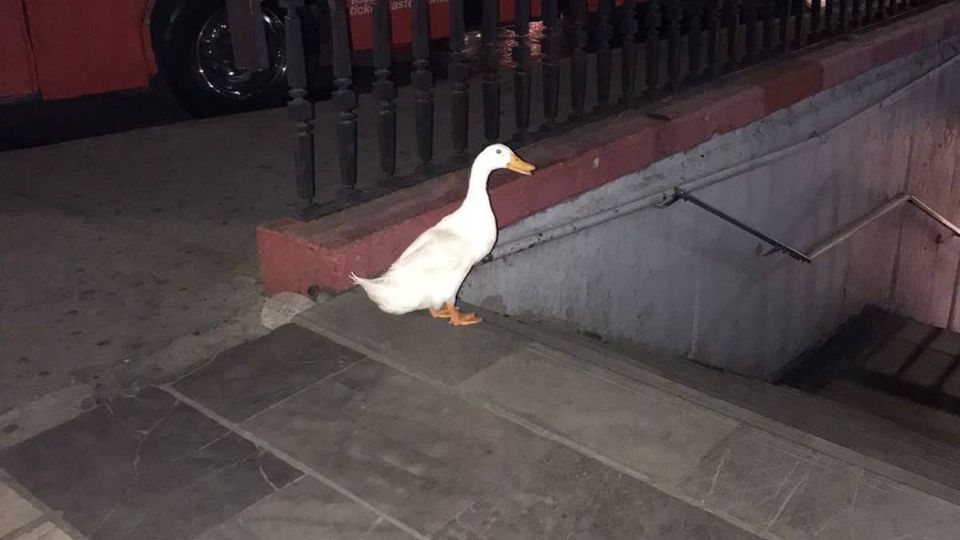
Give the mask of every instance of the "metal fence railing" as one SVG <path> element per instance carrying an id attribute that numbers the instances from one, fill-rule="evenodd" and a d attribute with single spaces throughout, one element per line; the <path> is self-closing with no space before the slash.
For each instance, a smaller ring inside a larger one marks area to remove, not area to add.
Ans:
<path id="1" fill-rule="evenodd" d="M 721 75 L 916 10 L 927 0 L 519 0 L 512 2 L 512 22 L 503 24 L 503 0 L 482 0 L 481 21 L 473 28 L 465 17 L 465 0 L 447 0 L 444 21 L 436 20 L 435 0 L 411 0 L 408 100 L 398 103 L 398 86 L 395 82 L 396 49 L 391 44 L 391 0 L 365 0 L 372 5 L 372 92 L 360 101 L 355 85 L 348 0 L 325 0 L 330 19 L 329 45 L 332 51 L 332 106 L 339 171 L 339 188 L 318 190 L 315 162 L 315 124 L 319 121 L 307 91 L 306 56 L 300 19 L 305 0 L 280 0 L 286 11 L 287 68 L 291 99 L 287 104 L 297 132 L 296 175 L 299 196 L 304 202 L 301 218 L 309 219 L 461 165 L 472 149 L 471 142 L 513 141 L 521 144 L 625 108 L 640 107 L 685 87 L 703 83 Z M 379 176 L 373 185 L 358 185 L 358 136 L 375 137 Z M 417 165 L 409 171 L 398 170 L 397 151 L 399 143 L 409 143 Z M 370 125 L 361 125 L 360 106 L 371 108 Z M 439 22 L 450 30 L 442 39 L 431 38 Z M 414 142 L 398 134 L 398 123 L 408 125 Z M 448 154 L 437 159 L 437 143 L 441 141 Z M 436 54 L 440 42 L 445 54 Z"/>

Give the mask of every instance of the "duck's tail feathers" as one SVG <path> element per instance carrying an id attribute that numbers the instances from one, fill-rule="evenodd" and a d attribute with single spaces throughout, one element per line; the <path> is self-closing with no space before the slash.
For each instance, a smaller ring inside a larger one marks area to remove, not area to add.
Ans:
<path id="1" fill-rule="evenodd" d="M 383 283 L 380 279 L 372 279 L 360 278 L 351 272 L 348 277 L 356 284 L 360 286 L 370 300 L 379 306 L 381 310 L 390 313 L 397 313 L 396 309 L 392 307 L 390 302 L 385 294 Z"/>
<path id="2" fill-rule="evenodd" d="M 371 279 L 369 278 L 364 278 L 357 276 L 354 272 L 350 272 L 349 277 L 353 283 L 360 285 L 375 283 L 380 279 L 378 278 Z"/>

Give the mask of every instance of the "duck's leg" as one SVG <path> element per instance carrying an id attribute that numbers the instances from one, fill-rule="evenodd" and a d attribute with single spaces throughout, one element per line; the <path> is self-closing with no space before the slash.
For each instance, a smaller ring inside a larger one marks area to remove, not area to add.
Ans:
<path id="1" fill-rule="evenodd" d="M 477 324 L 483 320 L 474 313 L 461 313 L 452 301 L 446 304 L 446 308 L 450 315 L 450 324 L 456 326 L 467 326 Z"/>
<path id="2" fill-rule="evenodd" d="M 438 309 L 428 308 L 430 314 L 433 318 L 442 319 L 447 319 L 451 318 L 451 313 L 448 307 L 446 305 Z"/>

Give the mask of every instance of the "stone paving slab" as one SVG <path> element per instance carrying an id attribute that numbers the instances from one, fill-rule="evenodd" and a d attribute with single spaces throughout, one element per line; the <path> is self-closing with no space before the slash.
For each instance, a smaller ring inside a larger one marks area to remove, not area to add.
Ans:
<path id="1" fill-rule="evenodd" d="M 751 534 L 617 471 L 460 399 L 451 388 L 435 385 L 367 358 L 253 415 L 238 426 L 280 450 L 424 536 L 454 538 L 464 533 L 476 538 L 549 538 L 577 533 L 592 538 L 626 538 L 634 531 L 642 531 L 640 538 L 661 538 L 665 530 L 676 538 L 751 538 Z M 272 501 L 299 487 L 290 486 L 207 533 L 204 538 L 273 538 L 279 533 L 250 522 L 261 514 L 282 511 Z M 637 495 L 605 511 L 598 501 L 609 499 L 614 493 Z M 333 528 L 330 537 L 349 537 L 359 526 L 372 526 L 369 518 L 342 530 Z M 280 516 L 273 520 L 294 539 L 299 532 L 286 522 L 299 520 Z M 377 536 L 403 536 L 403 532 L 377 521 Z M 225 398 L 212 411 L 224 417 L 234 416 L 228 406 L 235 401 Z M 559 500 L 536 503 L 530 497 L 532 487 Z M 412 342 L 390 350 L 410 358 L 416 357 Z M 558 516 L 583 514 L 577 503 L 590 505 L 591 514 L 567 521 Z M 443 323 L 424 318 L 411 324 L 426 322 L 447 332 L 456 330 Z M 244 369 L 243 364 L 257 361 L 254 355 L 243 355 L 231 369 Z M 492 326 L 487 331 L 520 343 L 521 339 Z M 201 401 L 205 386 L 195 384 L 191 398 Z M 568 476 L 551 471 L 576 461 Z M 569 482 L 580 479 L 584 486 L 566 494 Z M 488 523 L 504 512 L 518 515 L 504 517 L 495 527 Z M 303 530 L 330 527 L 330 521 L 322 521 Z M 451 346 L 452 340 L 434 340 L 433 347 Z M 505 500 L 500 510 L 489 510 L 489 505 Z M 382 329 L 376 323 L 357 328 Z M 363 517 L 370 513 L 354 508 Z"/>
<path id="2" fill-rule="evenodd" d="M 389 349 L 367 345 L 363 328 L 378 327 L 380 332 L 408 332 L 411 321 L 354 306 L 353 326 L 334 326 L 328 313 L 348 309 L 338 304 L 365 300 L 343 295 L 301 316 L 301 323 L 406 372 L 452 389 L 458 395 L 536 431 L 542 430 L 558 442 L 655 485 L 658 489 L 768 538 L 810 538 L 830 531 L 826 538 L 886 538 L 879 525 L 921 538 L 956 538 L 951 522 L 958 509 L 948 487 L 935 485 L 911 472 L 858 453 L 862 448 L 876 449 L 886 456 L 914 450 L 913 445 L 888 447 L 882 444 L 898 434 L 879 418 L 862 429 L 856 422 L 864 419 L 824 400 L 806 399 L 792 390 L 742 382 L 736 378 L 713 372 L 714 383 L 731 386 L 727 393 L 749 392 L 777 410 L 788 408 L 788 423 L 776 427 L 782 415 L 759 421 L 753 409 L 740 409 L 736 398 L 713 411 L 701 404 L 716 405 L 718 401 L 695 384 L 676 394 L 675 384 L 649 372 L 642 378 L 631 375 L 645 369 L 635 364 L 613 368 L 624 359 L 608 352 L 603 362 L 596 361 L 604 352 L 570 345 L 561 333 L 545 340 L 543 329 L 530 331 L 523 325 L 489 314 L 486 324 L 520 335 L 527 342 L 520 351 L 513 352 L 454 385 L 440 383 L 442 368 L 409 359 L 417 357 L 417 341 L 411 340 Z M 423 318 L 419 342 L 467 339 L 456 330 Z M 807 435 L 785 438 L 783 434 L 807 425 L 830 426 L 823 441 Z M 896 492 L 896 504 L 909 508 L 922 507 L 932 513 L 923 516 L 891 510 L 881 493 Z M 938 451 L 928 455 L 932 468 L 946 468 L 953 453 Z M 871 479 L 875 493 L 849 478 Z M 809 415 L 823 415 L 834 422 L 809 422 Z M 797 406 L 817 404 L 816 409 L 806 412 Z M 872 494 L 851 503 L 854 493 Z M 845 448 L 829 441 L 855 442 Z M 657 381 L 669 390 L 660 392 Z"/>
<path id="3" fill-rule="evenodd" d="M 933 386 L 937 382 L 945 375 L 947 371 L 954 363 L 954 356 L 932 349 L 927 349 L 922 352 L 910 366 L 903 371 L 902 378 L 906 381 L 916 385 L 927 387 Z"/>
<path id="4" fill-rule="evenodd" d="M 868 370 L 887 375 L 895 375 L 901 367 L 917 352 L 919 345 L 897 339 L 892 339 L 883 344 L 865 360 L 865 366 Z"/>
<path id="5" fill-rule="evenodd" d="M 194 398 L 234 422 L 239 422 L 311 384 L 343 369 L 362 358 L 360 354 L 330 341 L 300 326 L 290 324 L 281 327 L 267 335 L 226 351 L 205 366 L 173 385 L 175 389 Z"/>
<path id="6" fill-rule="evenodd" d="M 452 328 L 443 320 L 434 319 L 421 311 L 398 317 L 384 314 L 359 291 L 355 290 L 336 297 L 324 303 L 321 309 L 311 309 L 297 319 L 312 327 L 322 327 L 386 356 L 407 370 L 447 384 L 457 384 L 528 344 L 530 340 L 492 325 L 482 324 L 468 327 Z"/>
<path id="7" fill-rule="evenodd" d="M 826 538 L 848 540 L 892 538 L 905 535 L 942 540 L 960 538 L 960 506 L 899 483 L 850 459 L 844 460 L 750 424 L 725 409 L 719 412 L 702 405 L 693 391 L 683 395 L 607 367 L 559 339 L 546 341 L 494 316 L 475 328 L 456 328 L 424 316 L 392 317 L 362 306 L 366 299 L 354 295 L 327 301 L 299 319 L 308 329 L 290 325 L 220 356 L 172 387 L 143 389 L 139 394 L 108 402 L 68 422 L 0 452 L 0 467 L 92 540 L 122 538 L 225 540 L 374 539 L 646 538 L 655 539 Z"/>
<path id="8" fill-rule="evenodd" d="M 366 360 L 349 369 L 312 387 L 246 422 L 242 426 L 424 535 L 430 534 L 507 478 L 523 470 L 556 445 L 501 418 L 463 402 L 454 395 L 376 362 Z"/>
<path id="9" fill-rule="evenodd" d="M 712 451 L 683 484 L 684 491 L 712 506 L 751 522 L 762 523 L 778 537 L 787 539 L 824 538 L 842 540 L 917 537 L 946 539 L 955 538 L 960 531 L 960 508 L 937 498 L 900 486 L 877 474 L 752 428 L 744 428 L 739 430 Z"/>
<path id="10" fill-rule="evenodd" d="M 21 528 L 42 517 L 43 512 L 9 486 L 0 481 L 0 538 L 12 533 Z"/>
<path id="11" fill-rule="evenodd" d="M 921 345 L 929 341 L 936 333 L 937 329 L 931 326 L 912 319 L 905 319 L 902 326 L 895 336 L 899 340 L 916 345 Z"/>
<path id="12" fill-rule="evenodd" d="M 478 540 L 523 540 L 532 538 L 619 539 L 665 539 L 688 538 L 702 540 L 747 540 L 755 536 L 731 524 L 659 491 L 647 484 L 606 466 L 591 458 L 565 447 L 558 447 L 529 469 L 508 479 L 445 526 L 434 538 L 441 540 L 465 539 Z"/>
<path id="13" fill-rule="evenodd" d="M 400 540 L 411 538 L 408 534 L 388 523 L 374 513 L 347 499 L 313 478 L 303 478 L 244 510 L 224 523 L 205 532 L 197 540 Z"/>
<path id="14" fill-rule="evenodd" d="M 946 330 L 941 330 L 936 338 L 930 343 L 929 347 L 950 355 L 955 357 L 960 355 L 960 334 Z"/>
<path id="15" fill-rule="evenodd" d="M 73 538 L 53 523 L 51 522 L 44 522 L 39 526 L 13 538 L 12 540 L 74 540 Z"/>
<path id="16" fill-rule="evenodd" d="M 960 398 L 960 369 L 953 372 L 944 383 L 941 390 L 947 395 Z"/>
<path id="17" fill-rule="evenodd" d="M 610 458 L 624 464 L 658 482 L 674 484 L 690 473 L 706 453 L 736 429 L 740 423 L 725 416 L 677 402 L 676 398 L 654 388 L 641 385 L 621 386 L 590 376 L 570 365 L 551 357 L 562 353 L 539 346 L 531 347 L 502 359 L 497 364 L 462 383 L 461 390 L 544 426 Z"/>
<path id="18" fill-rule="evenodd" d="M 93 540 L 149 538 L 159 540 L 187 540 L 299 477 L 301 473 L 158 389 L 149 388 L 133 396 L 114 400 L 0 453 L 0 468 L 50 507 L 63 513 L 64 519 Z"/>

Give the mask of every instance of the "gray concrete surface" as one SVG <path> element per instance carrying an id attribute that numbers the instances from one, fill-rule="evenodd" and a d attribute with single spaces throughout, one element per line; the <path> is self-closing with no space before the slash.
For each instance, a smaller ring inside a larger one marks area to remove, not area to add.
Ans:
<path id="1" fill-rule="evenodd" d="M 463 298 L 506 314 L 571 321 L 579 328 L 610 338 L 625 338 L 669 355 L 681 355 L 751 376 L 774 377 L 795 355 L 829 336 L 838 324 L 871 302 L 929 323 L 957 328 L 954 312 L 959 240 L 944 233 L 911 207 L 872 224 L 849 242 L 806 266 L 782 255 L 759 257 L 766 245 L 686 202 L 665 209 L 631 207 L 634 201 L 712 177 L 723 179 L 696 192 L 697 196 L 770 235 L 804 250 L 901 190 L 911 191 L 955 222 L 960 216 L 956 193 L 960 187 L 958 115 L 960 88 L 960 42 L 954 40 L 879 68 L 749 126 L 724 135 L 501 230 L 494 261 L 474 271 L 462 291 Z M 529 240 L 535 247 L 511 255 L 511 248 Z M 604 212 L 620 212 L 603 223 L 590 223 Z"/>
<path id="2" fill-rule="evenodd" d="M 0 427 L 3 436 L 18 438 L 25 417 L 44 409 L 52 414 L 77 405 L 77 393 L 65 391 L 71 403 L 13 410 L 45 395 L 77 384 L 91 388 L 85 406 L 100 394 L 174 374 L 209 353 L 219 339 L 225 346 L 256 331 L 261 298 L 253 230 L 259 223 L 292 213 L 295 196 L 291 179 L 292 152 L 290 130 L 282 111 L 264 112 L 155 128 L 31 149 L 0 153 L 0 366 L 0 415 L 9 414 Z"/>
<path id="3" fill-rule="evenodd" d="M 894 424 L 851 411 L 821 398 L 703 368 L 675 358 L 659 356 L 660 365 L 684 365 L 695 384 L 672 373 L 575 336 L 567 330 L 531 326 L 485 312 L 485 323 L 461 332 L 422 313 L 399 317 L 382 314 L 360 294 L 346 293 L 303 314 L 299 323 L 394 369 L 516 423 L 571 450 L 653 486 L 663 492 L 766 538 L 951 538 L 960 533 L 956 526 L 960 490 L 939 483 L 943 475 L 932 474 L 934 480 L 903 467 L 909 461 L 877 459 L 872 455 L 910 454 L 915 467 L 930 459 L 949 470 L 946 461 L 960 462 L 956 453 L 946 448 L 936 451 L 926 442 L 906 440 Z M 258 426 L 295 416 L 298 438 L 321 427 L 313 423 L 329 414 L 318 410 L 306 414 L 290 401 L 277 413 L 253 423 Z M 398 393 L 386 379 L 353 375 L 364 383 L 343 383 L 350 389 L 380 388 L 372 394 L 383 400 Z M 417 470 L 396 451 L 374 457 Z M 352 448 L 365 457 L 378 439 L 365 437 Z M 499 350 L 477 347 L 478 339 L 488 344 L 491 333 L 508 345 Z M 499 514 L 489 509 L 494 526 L 513 515 L 511 502 Z M 312 399 L 298 399 L 302 410 L 314 407 L 321 393 L 314 391 Z M 457 377 L 450 377 L 449 364 L 461 365 Z M 507 501 L 523 501 L 523 496 L 503 494 Z M 351 411 L 365 403 L 353 397 Z M 364 481 L 347 477 L 348 485 Z M 818 428 L 832 425 L 832 434 Z"/>
<path id="4" fill-rule="evenodd" d="M 0 451 L 0 496 L 16 504 L 16 536 L 49 521 L 75 539 L 242 540 L 357 539 L 519 539 L 538 538 L 723 540 L 828 538 L 837 540 L 954 539 L 960 532 L 960 491 L 860 451 L 865 448 L 883 451 L 897 434 L 893 427 L 880 437 L 859 417 L 821 397 L 803 395 L 819 407 L 799 406 L 793 391 L 752 380 L 747 393 L 734 376 L 706 370 L 694 386 L 660 375 L 658 367 L 618 353 L 566 331 L 527 325 L 485 311 L 483 325 L 457 329 L 422 312 L 397 317 L 383 314 L 360 293 L 346 293 L 317 306 L 269 334 L 228 351 L 175 382 L 114 398 L 37 436 Z M 730 392 L 778 396 L 768 401 L 811 423 L 827 421 L 848 445 L 832 442 L 731 400 Z M 922 458 L 955 468 L 960 459 L 927 452 Z M 44 513 L 47 506 L 62 512 L 55 523 Z M 678 359 L 659 357 L 666 364 L 697 367 Z M 14 482 L 21 487 L 15 497 L 1 488 Z"/>

